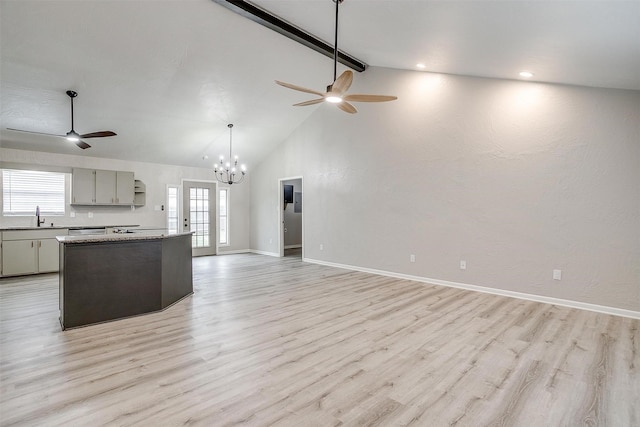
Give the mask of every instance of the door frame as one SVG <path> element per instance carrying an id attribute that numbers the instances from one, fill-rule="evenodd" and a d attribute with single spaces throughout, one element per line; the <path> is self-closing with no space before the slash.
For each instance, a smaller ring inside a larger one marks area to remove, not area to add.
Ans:
<path id="1" fill-rule="evenodd" d="M 184 199 L 184 181 L 193 182 L 200 182 L 210 184 L 214 184 L 215 192 L 215 209 L 214 213 L 215 233 L 215 254 L 213 255 L 218 255 L 219 251 L 219 241 L 218 236 L 219 222 L 218 189 L 218 181 L 214 180 L 192 179 L 182 177 L 179 190 L 179 196 L 181 203 L 179 203 L 179 227 L 182 228 L 184 213 L 183 209 Z"/>
<path id="2" fill-rule="evenodd" d="M 287 181 L 301 179 L 302 204 L 303 208 L 301 214 L 301 221 L 302 257 L 303 261 L 305 257 L 305 245 L 304 232 L 305 228 L 304 217 L 305 208 L 304 197 L 304 180 L 303 176 L 295 176 L 289 177 L 279 178 L 277 187 L 278 189 L 278 198 L 279 202 L 278 207 L 278 257 L 284 257 L 284 245 L 285 247 L 284 230 L 285 226 L 284 221 L 284 182 Z"/>

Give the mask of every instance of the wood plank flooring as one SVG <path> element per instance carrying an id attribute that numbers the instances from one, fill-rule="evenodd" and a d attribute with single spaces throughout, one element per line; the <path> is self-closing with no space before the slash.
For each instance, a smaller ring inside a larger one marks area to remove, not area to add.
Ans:
<path id="1" fill-rule="evenodd" d="M 194 258 L 194 295 L 163 312 L 63 332 L 59 328 L 57 274 L 0 280 L 0 425 L 5 426 L 120 426 L 235 425 L 280 426 L 640 426 L 640 321 L 618 317 L 304 263 L 292 256 L 283 259 L 249 254 Z"/>

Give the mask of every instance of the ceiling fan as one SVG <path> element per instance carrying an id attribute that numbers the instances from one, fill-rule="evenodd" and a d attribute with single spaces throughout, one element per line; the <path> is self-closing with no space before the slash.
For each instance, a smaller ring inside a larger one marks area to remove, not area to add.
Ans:
<path id="1" fill-rule="evenodd" d="M 296 85 L 276 80 L 278 85 L 302 92 L 314 94 L 320 97 L 320 98 L 294 104 L 294 106 L 302 106 L 313 105 L 325 101 L 336 104 L 339 109 L 348 113 L 354 114 L 358 110 L 349 102 L 382 102 L 396 100 L 396 96 L 358 94 L 346 94 L 352 83 L 353 79 L 353 73 L 350 69 L 345 71 L 337 78 L 338 40 L 338 26 L 339 4 L 345 0 L 331 0 L 336 3 L 335 18 L 336 23 L 335 28 L 334 59 L 334 79 L 332 84 L 328 85 L 325 93 Z"/>
<path id="2" fill-rule="evenodd" d="M 23 130 L 19 129 L 7 128 L 9 130 L 21 132 L 40 134 L 66 138 L 67 140 L 75 143 L 79 147 L 84 149 L 92 147 L 81 139 L 97 138 L 114 136 L 118 135 L 114 132 L 110 131 L 101 131 L 84 134 L 78 134 L 74 128 L 74 118 L 73 99 L 78 95 L 76 91 L 69 90 L 65 92 L 69 96 L 71 103 L 71 130 L 64 135 L 54 134 Z"/>

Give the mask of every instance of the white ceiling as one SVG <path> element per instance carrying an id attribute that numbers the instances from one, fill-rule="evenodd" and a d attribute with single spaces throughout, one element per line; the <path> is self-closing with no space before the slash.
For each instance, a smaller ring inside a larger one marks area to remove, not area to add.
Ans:
<path id="1" fill-rule="evenodd" d="M 220 153 L 228 152 L 229 135 L 227 123 L 234 123 L 234 150 L 251 168 L 317 109 L 329 106 L 291 107 L 308 97 L 274 84 L 275 78 L 319 90 L 332 82 L 332 60 L 208 0 L 183 0 L 161 1 L 137 0 L 44 1 L 0 0 L 0 94 L 1 98 L 0 135 L 3 147 L 182 165 L 208 167 Z M 640 90 L 640 1 L 488 1 L 346 0 L 340 7 L 340 48 L 372 66 L 414 70 L 417 62 L 425 63 L 427 71 L 476 76 L 515 79 L 523 68 L 535 72 L 534 81 Z M 331 0 L 253 0 L 257 4 L 329 42 L 333 42 L 334 4 Z M 87 140 L 93 147 L 83 151 L 63 139 L 8 131 L 8 127 L 63 135 L 71 128 L 67 88 L 80 93 L 75 102 L 75 129 L 80 133 L 113 129 L 117 137 Z"/>

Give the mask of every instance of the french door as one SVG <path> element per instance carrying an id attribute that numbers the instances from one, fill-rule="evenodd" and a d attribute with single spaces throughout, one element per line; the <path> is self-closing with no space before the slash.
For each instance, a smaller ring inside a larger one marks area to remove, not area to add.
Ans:
<path id="1" fill-rule="evenodd" d="M 183 181 L 183 219 L 182 223 L 183 231 L 188 232 L 193 232 L 192 239 L 192 252 L 193 256 L 216 255 L 216 223 L 215 219 L 216 209 L 216 184 L 212 182 Z"/>

